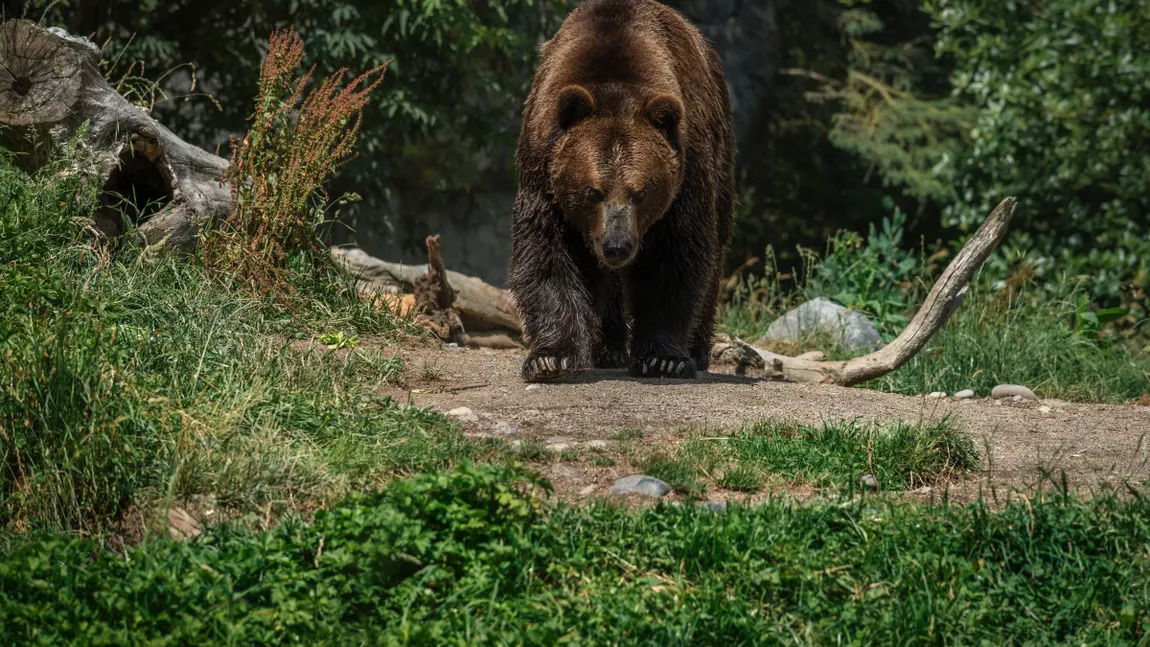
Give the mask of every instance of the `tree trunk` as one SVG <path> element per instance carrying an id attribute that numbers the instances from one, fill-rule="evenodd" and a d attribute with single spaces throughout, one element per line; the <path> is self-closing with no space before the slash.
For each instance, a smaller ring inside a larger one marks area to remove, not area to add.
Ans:
<path id="1" fill-rule="evenodd" d="M 226 217 L 230 209 L 230 191 L 220 182 L 228 161 L 184 142 L 140 108 L 122 97 L 104 78 L 98 69 L 99 51 L 91 41 L 25 20 L 12 20 L 0 25 L 0 126 L 0 144 L 15 152 L 18 165 L 32 173 L 45 163 L 52 148 L 80 133 L 86 124 L 82 143 L 96 155 L 99 178 L 104 193 L 94 226 L 107 235 L 118 235 L 134 224 L 150 244 L 159 243 L 186 249 L 195 246 L 197 233 L 204 225 Z"/>

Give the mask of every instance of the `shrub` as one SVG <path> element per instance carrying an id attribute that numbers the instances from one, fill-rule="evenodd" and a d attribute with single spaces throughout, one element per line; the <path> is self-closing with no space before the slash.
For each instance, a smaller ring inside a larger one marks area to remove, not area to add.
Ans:
<path id="1" fill-rule="evenodd" d="M 359 116 L 373 90 L 382 82 L 386 64 L 373 68 L 341 87 L 347 69 L 341 69 L 303 97 L 313 72 L 299 73 L 304 56 L 303 40 L 293 32 L 281 30 L 272 34 L 267 55 L 261 67 L 258 98 L 251 128 L 241 144 L 233 143 L 233 157 L 225 175 L 232 192 L 232 211 L 223 226 L 208 233 L 204 240 L 205 257 L 214 269 L 267 292 L 284 286 L 283 273 L 292 254 L 303 253 L 322 265 L 330 261 L 314 229 L 323 222 L 326 205 L 325 185 L 337 168 L 351 158 L 359 127 Z"/>
<path id="2" fill-rule="evenodd" d="M 1150 50 L 1141 45 L 1150 41 L 1150 26 L 1142 3 L 1105 0 L 1061 0 L 1005 2 L 994 0 L 935 0 L 926 6 L 939 28 L 936 51 L 954 61 L 953 83 L 957 96 L 979 109 L 969 131 L 969 141 L 953 166 L 958 199 L 945 211 L 948 223 L 970 231 L 1007 195 L 1019 198 L 1012 243 L 1029 257 L 1039 280 L 1055 282 L 1061 276 L 1085 275 L 1090 296 L 1106 305 L 1136 306 L 1145 317 L 1150 276 L 1150 159 L 1144 143 L 1150 139 Z"/>

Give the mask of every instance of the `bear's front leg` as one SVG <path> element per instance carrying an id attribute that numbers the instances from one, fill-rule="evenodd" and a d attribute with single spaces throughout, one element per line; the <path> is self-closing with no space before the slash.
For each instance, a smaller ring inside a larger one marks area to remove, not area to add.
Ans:
<path id="1" fill-rule="evenodd" d="M 692 338 L 698 325 L 706 291 L 705 277 L 710 275 L 709 245 L 706 236 L 692 234 L 668 217 L 650 230 L 642 252 L 628 275 L 627 295 L 633 320 L 631 350 L 631 374 L 638 377 L 695 378 L 698 367 L 690 354 Z"/>
<path id="2" fill-rule="evenodd" d="M 530 352 L 521 369 L 523 380 L 534 382 L 555 379 L 593 366 L 600 324 L 587 283 L 587 259 L 581 258 L 588 255 L 577 232 L 572 232 L 556 208 L 543 198 L 521 189 L 513 217 L 512 254 L 507 283 L 522 320 L 525 336 L 530 342 Z"/>

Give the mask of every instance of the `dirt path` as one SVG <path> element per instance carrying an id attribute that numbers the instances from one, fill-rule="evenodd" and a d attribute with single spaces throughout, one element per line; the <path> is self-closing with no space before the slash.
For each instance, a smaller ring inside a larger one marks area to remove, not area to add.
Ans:
<path id="1" fill-rule="evenodd" d="M 1131 481 L 1142 484 L 1150 475 L 1150 407 L 1045 403 L 1051 410 L 1009 402 L 998 405 L 988 399 L 961 402 L 886 394 L 864 389 L 758 380 L 719 373 L 688 382 L 632 379 L 620 371 L 593 371 L 560 383 L 526 386 L 518 376 L 522 354 L 481 350 L 416 350 L 404 350 L 409 379 L 408 387 L 387 392 L 398 399 L 447 411 L 460 407 L 472 409 L 479 421 L 464 423 L 465 430 L 474 437 L 497 433 L 500 422 L 522 430 L 516 437 L 566 443 L 575 448 L 593 440 L 608 439 L 622 429 L 643 429 L 645 443 L 678 443 L 689 433 L 686 428 L 718 429 L 769 419 L 818 424 L 825 420 L 932 421 L 947 416 L 979 445 L 983 469 L 950 486 L 950 497 L 968 501 L 990 486 L 1030 490 L 1042 470 L 1065 471 L 1071 484 L 1080 488 Z M 600 492 L 626 471 L 626 466 L 598 469 L 560 464 L 545 467 L 560 493 L 587 492 L 592 485 Z M 421 377 L 425 366 L 439 376 L 431 381 Z"/>

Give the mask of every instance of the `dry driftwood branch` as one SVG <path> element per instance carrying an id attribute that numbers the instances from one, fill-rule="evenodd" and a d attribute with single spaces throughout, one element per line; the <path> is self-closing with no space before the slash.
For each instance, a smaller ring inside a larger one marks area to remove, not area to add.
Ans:
<path id="1" fill-rule="evenodd" d="M 123 233 L 120 212 L 129 214 L 150 243 L 161 242 L 180 248 L 194 247 L 201 226 L 226 216 L 230 208 L 230 193 L 220 180 L 228 162 L 183 141 L 149 115 L 117 93 L 98 70 L 99 51 L 91 41 L 25 20 L 13 20 L 0 24 L 0 126 L 0 145 L 17 152 L 17 163 L 30 172 L 45 164 L 51 147 L 74 136 L 86 122 L 89 128 L 83 143 L 97 155 L 99 179 L 106 195 L 95 226 L 108 235 Z"/>
<path id="2" fill-rule="evenodd" d="M 822 382 L 850 386 L 887 374 L 899 368 L 920 351 L 934 334 L 941 329 L 966 294 L 967 283 L 1005 236 L 1016 206 L 1015 198 L 1010 197 L 1002 201 L 993 211 L 940 276 L 911 322 L 893 342 L 876 352 L 846 361 L 814 361 L 777 355 L 761 349 L 755 349 L 763 358 L 768 368 L 780 370 L 787 380 L 805 382 Z"/>
<path id="3" fill-rule="evenodd" d="M 444 260 L 438 242 L 438 235 L 426 237 L 426 244 L 428 252 L 428 271 L 416 279 L 414 287 L 416 303 L 420 311 L 419 320 L 440 337 L 449 343 L 461 345 L 465 344 L 465 330 L 460 316 L 455 308 L 454 299 L 455 293 L 448 279 Z"/>
<path id="4" fill-rule="evenodd" d="M 486 332 L 502 333 L 514 337 L 521 335 L 521 325 L 518 312 L 512 303 L 507 291 L 491 285 L 479 279 L 446 269 L 445 275 L 454 292 L 454 303 L 461 316 L 464 327 L 471 333 Z M 428 265 L 408 265 L 384 261 L 375 258 L 356 248 L 333 248 L 331 252 L 333 257 L 359 279 L 361 291 L 371 294 L 396 294 L 413 292 L 416 279 L 427 273 Z"/>

